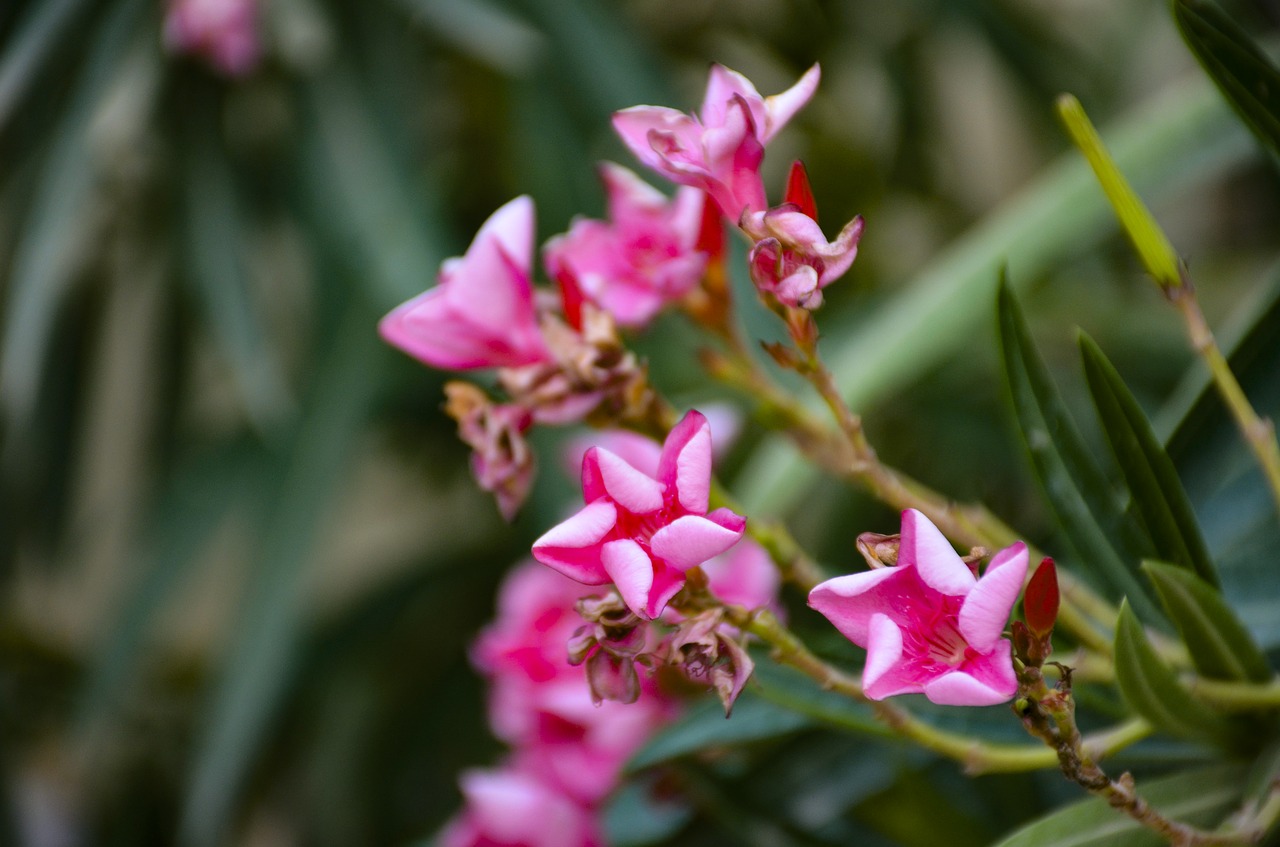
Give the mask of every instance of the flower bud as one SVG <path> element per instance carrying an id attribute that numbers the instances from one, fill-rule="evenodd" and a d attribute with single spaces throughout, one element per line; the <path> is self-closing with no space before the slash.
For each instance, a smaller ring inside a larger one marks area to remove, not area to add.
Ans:
<path id="1" fill-rule="evenodd" d="M 887 535 L 871 532 L 864 532 L 859 535 L 856 541 L 857 548 L 872 569 L 896 565 L 900 546 L 900 534 Z"/>
<path id="2" fill-rule="evenodd" d="M 1059 591 L 1054 560 L 1045 557 L 1027 585 L 1023 601 L 1024 615 L 1029 631 L 1043 639 L 1052 633 L 1059 608 Z"/>

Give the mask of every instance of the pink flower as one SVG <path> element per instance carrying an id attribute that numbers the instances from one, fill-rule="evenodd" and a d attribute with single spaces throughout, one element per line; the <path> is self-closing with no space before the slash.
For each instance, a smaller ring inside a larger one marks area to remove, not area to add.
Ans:
<path id="1" fill-rule="evenodd" d="M 816 63 L 785 93 L 763 98 L 748 79 L 718 64 L 712 66 L 702 108 L 696 117 L 666 107 L 637 106 L 614 113 L 613 124 L 620 137 L 642 163 L 675 182 L 699 187 L 711 194 L 728 218 L 737 221 L 746 207 L 758 210 L 768 207 L 759 172 L 764 147 L 803 105 L 814 95 L 821 73 Z"/>
<path id="2" fill-rule="evenodd" d="M 665 304 L 682 298 L 697 286 L 706 265 L 707 256 L 696 249 L 705 194 L 694 188 L 681 188 L 672 201 L 621 166 L 605 162 L 600 171 L 607 190 L 610 222 L 586 219 L 576 219 L 568 233 L 551 239 L 544 248 L 544 259 L 550 276 L 610 313 L 620 326 L 639 327 L 648 323 Z"/>
<path id="3" fill-rule="evenodd" d="M 714 596 L 725 603 L 743 606 L 749 609 L 767 607 L 779 611 L 777 598 L 781 583 L 780 572 L 765 550 L 757 542 L 745 537 L 742 542 L 729 551 L 706 562 L 702 567 L 708 578 L 708 586 Z"/>
<path id="4" fill-rule="evenodd" d="M 582 471 L 585 507 L 575 515 L 550 530 L 533 544 L 534 558 L 584 584 L 615 584 L 627 605 L 640 617 L 656 618 L 685 583 L 683 572 L 732 547 L 743 535 L 746 520 L 724 508 L 708 513 L 712 455 L 710 425 L 697 410 L 689 412 L 673 429 L 664 443 L 656 475 L 647 474 L 604 448 L 591 448 L 584 457 Z"/>
<path id="5" fill-rule="evenodd" d="M 442 369 L 461 370 L 517 366 L 549 361 L 552 357 L 540 333 L 534 306 L 531 276 L 534 230 L 534 208 L 531 199 L 522 195 L 500 208 L 484 223 L 463 257 L 450 259 L 443 264 L 437 286 L 397 307 L 380 321 L 379 332 L 387 342 L 429 365 Z"/>
<path id="6" fill-rule="evenodd" d="M 168 7 L 164 21 L 163 34 L 165 46 L 171 51 L 203 56 L 215 69 L 229 76 L 238 77 L 248 73 L 257 65 L 261 50 L 257 27 L 257 0 L 173 0 Z"/>
<path id="7" fill-rule="evenodd" d="M 509 767 L 499 770 L 464 772 L 460 781 L 467 806 L 463 813 L 445 828 L 437 840 L 441 847 L 603 847 L 604 842 L 593 810 L 570 799 L 532 774 Z"/>
<path id="8" fill-rule="evenodd" d="M 991 705 L 1009 700 L 1017 690 L 1009 641 L 1001 637 L 1022 587 L 1028 564 L 1027 547 L 1020 541 L 996 554 L 979 580 L 933 524 L 920 512 L 908 509 L 902 515 L 901 542 L 896 565 L 831 579 L 812 589 L 808 604 L 827 617 L 843 635 L 868 651 L 863 680 L 865 695 L 874 700 L 905 693 L 923 693 L 932 702 L 944 705 Z"/>
<path id="9" fill-rule="evenodd" d="M 575 610 L 575 602 L 588 591 L 579 583 L 530 561 L 515 568 L 500 587 L 497 620 L 483 631 L 473 647 L 472 659 L 491 680 L 489 715 L 495 735 L 516 748 L 516 759 L 523 769 L 582 802 L 595 802 L 615 788 L 622 765 L 673 713 L 673 706 L 648 685 L 635 704 L 610 702 L 594 705 L 584 666 L 572 666 L 568 659 L 568 640 L 584 622 Z"/>
<path id="10" fill-rule="evenodd" d="M 858 215 L 842 229 L 834 242 L 828 242 L 814 218 L 793 204 L 787 203 L 766 211 L 745 213 L 740 223 L 741 228 L 756 242 L 749 254 L 748 261 L 751 277 L 758 289 L 772 293 L 785 305 L 815 309 L 823 303 L 821 289 L 845 274 L 856 257 L 858 244 L 863 230 L 863 219 Z"/>

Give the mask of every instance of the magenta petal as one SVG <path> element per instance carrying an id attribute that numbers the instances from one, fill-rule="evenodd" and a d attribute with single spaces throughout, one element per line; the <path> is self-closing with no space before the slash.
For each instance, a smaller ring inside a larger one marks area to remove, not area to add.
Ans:
<path id="1" fill-rule="evenodd" d="M 1013 666 L 1011 642 L 1007 639 L 1000 639 L 988 653 L 966 661 L 962 668 L 966 673 L 991 690 L 1004 696 L 1002 701 L 1010 699 L 1017 691 L 1017 680 Z"/>
<path id="2" fill-rule="evenodd" d="M 743 532 L 741 528 L 734 530 L 723 526 L 705 517 L 694 515 L 686 515 L 657 530 L 652 536 L 650 546 L 654 555 L 682 571 L 701 564 L 713 557 L 728 550 L 741 539 Z"/>
<path id="3" fill-rule="evenodd" d="M 816 90 L 820 80 L 820 67 L 816 62 L 791 88 L 776 95 L 764 98 L 767 116 L 765 126 L 761 128 L 761 141 L 766 144 L 812 97 Z"/>
<path id="4" fill-rule="evenodd" d="M 914 566 L 925 584 L 945 595 L 956 596 L 966 596 L 977 580 L 949 542 L 926 516 L 914 509 L 907 509 L 902 514 L 899 566 L 906 564 Z"/>
<path id="5" fill-rule="evenodd" d="M 812 589 L 808 597 L 808 604 L 826 617 L 847 639 L 860 646 L 867 645 L 869 622 L 871 617 L 882 609 L 885 605 L 876 589 L 887 581 L 897 578 L 901 580 L 908 574 L 900 568 L 883 568 L 829 579 Z"/>
<path id="6" fill-rule="evenodd" d="M 653 133 L 682 137 L 698 133 L 699 129 L 693 117 L 667 107 L 635 106 L 614 113 L 612 120 L 613 127 L 623 142 L 643 164 L 668 176 L 672 176 L 663 155 L 656 150 L 652 140 Z"/>
<path id="7" fill-rule="evenodd" d="M 589 504 L 573 516 L 549 530 L 534 543 L 532 553 L 537 560 L 580 582 L 587 584 L 602 584 L 610 580 L 601 562 L 599 544 L 615 524 L 617 515 L 615 506 L 606 500 L 598 500 Z"/>
<path id="8" fill-rule="evenodd" d="M 972 647 L 983 654 L 989 652 L 999 639 L 1008 621 L 1010 613 L 1022 590 L 1028 565 L 1028 553 L 1025 543 L 1017 542 L 994 556 L 984 574 L 966 597 L 959 614 L 958 625 L 961 633 Z"/>
<path id="9" fill-rule="evenodd" d="M 671 431 L 665 441 L 659 467 L 659 479 L 669 485 L 675 486 L 680 505 L 689 512 L 701 515 L 706 513 L 708 508 L 712 459 L 710 427 L 705 417 L 696 410 L 690 410 Z"/>
<path id="10" fill-rule="evenodd" d="M 655 619 L 659 617 L 669 602 L 683 587 L 685 583 L 684 573 L 659 560 L 654 563 L 653 581 L 646 610 L 648 617 Z"/>
<path id="11" fill-rule="evenodd" d="M 871 699 L 880 699 L 892 692 L 882 693 L 876 690 L 877 683 L 891 670 L 901 662 L 903 649 L 903 636 L 899 627 L 887 616 L 881 613 L 875 613 L 871 618 L 868 625 L 867 658 L 862 677 L 864 690 Z"/>
<path id="12" fill-rule="evenodd" d="M 604 488 L 608 494 L 618 505 L 635 514 L 645 514 L 657 511 L 662 507 L 665 485 L 631 466 L 624 460 L 606 449 L 598 448 L 594 451 L 596 465 Z"/>
<path id="13" fill-rule="evenodd" d="M 955 671 L 945 674 L 925 684 L 922 691 L 928 699 L 938 705 L 971 706 L 994 705 L 1008 701 L 1013 695 L 1014 689 L 1007 692 L 996 690 L 963 671 Z"/>
<path id="14" fill-rule="evenodd" d="M 647 618 L 652 616 L 647 611 L 654 580 L 653 561 L 638 543 L 630 539 L 620 539 L 604 544 L 601 550 L 601 560 L 606 571 L 630 609 L 638 615 Z"/>

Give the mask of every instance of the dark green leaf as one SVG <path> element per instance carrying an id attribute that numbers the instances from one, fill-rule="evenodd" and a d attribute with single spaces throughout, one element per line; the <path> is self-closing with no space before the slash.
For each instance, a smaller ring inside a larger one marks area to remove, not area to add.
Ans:
<path id="1" fill-rule="evenodd" d="M 1188 570 L 1148 560 L 1142 566 L 1154 585 L 1171 619 L 1177 627 L 1198 671 L 1208 677 L 1225 680 L 1265 682 L 1271 679 L 1272 671 L 1266 659 L 1221 594 Z"/>
<path id="2" fill-rule="evenodd" d="M 691 708 L 675 723 L 659 733 L 633 756 L 628 766 L 633 771 L 709 749 L 764 740 L 790 734 L 815 722 L 809 717 L 783 708 L 757 696 L 749 690 L 741 695 L 734 708 L 731 718 L 725 719 L 723 707 L 715 698 L 707 697 Z"/>
<path id="3" fill-rule="evenodd" d="M 694 811 L 684 800 L 671 797 L 656 797 L 653 786 L 640 780 L 633 780 L 626 783 L 613 795 L 604 811 L 603 820 L 607 843 L 613 847 L 640 847 L 669 839 L 689 821 Z"/>
<path id="4" fill-rule="evenodd" d="M 1200 532 L 1198 523 L 1172 462 L 1154 433 L 1146 416 L 1117 372 L 1099 348 L 1088 336 L 1081 333 L 1079 340 L 1086 376 L 1101 425 L 1130 490 L 1133 502 L 1160 557 L 1193 571 L 1215 588 L 1219 586 L 1217 573 Z"/>
<path id="5" fill-rule="evenodd" d="M 371 329 L 373 317 L 362 308 L 351 308 L 317 374 L 314 395 L 282 455 L 282 474 L 264 521 L 264 533 L 234 643 L 212 693 L 208 721 L 197 754 L 182 823 L 182 842 L 191 845 L 221 844 L 247 772 L 284 697 L 297 665 L 308 563 L 322 529 L 325 512 L 343 479 L 350 453 L 381 380 L 373 375 L 372 360 L 382 352 Z"/>
<path id="6" fill-rule="evenodd" d="M 1115 637 L 1115 662 L 1117 682 L 1125 699 L 1134 710 L 1161 730 L 1176 736 L 1224 743 L 1230 739 L 1230 726 L 1222 716 L 1192 698 L 1173 672 L 1156 653 L 1148 641 L 1141 624 L 1127 604 L 1122 602 Z"/>
<path id="7" fill-rule="evenodd" d="M 1174 0 L 1173 12 L 1179 31 L 1194 55 L 1230 105 L 1260 141 L 1274 153 L 1280 154 L 1280 72 L 1257 47 L 1243 30 L 1219 7 L 1208 0 Z"/>
<path id="8" fill-rule="evenodd" d="M 1160 836 L 1112 808 L 1100 798 L 1090 798 L 1063 808 L 1026 826 L 1000 842 L 996 847 L 1158 847 L 1167 843 Z M 1137 784 L 1140 794 L 1162 813 L 1176 820 L 1198 826 L 1213 827 L 1234 807 L 1241 795 L 1244 770 L 1239 765 L 1219 764 Z"/>
<path id="9" fill-rule="evenodd" d="M 1116 597 L 1128 596 L 1144 620 L 1155 620 L 1156 606 L 1136 576 L 1136 562 L 1150 549 L 1150 542 L 1126 512 L 1125 503 L 1095 463 L 1044 364 L 1006 280 L 1002 279 L 998 299 L 998 325 L 1004 371 L 1017 421 L 1040 486 L 1077 557 Z"/>

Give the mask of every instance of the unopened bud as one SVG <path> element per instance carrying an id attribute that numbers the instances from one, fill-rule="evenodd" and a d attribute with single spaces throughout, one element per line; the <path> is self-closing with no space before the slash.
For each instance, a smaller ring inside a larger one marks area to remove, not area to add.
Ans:
<path id="1" fill-rule="evenodd" d="M 1043 639 L 1051 634 L 1057 617 L 1060 599 L 1055 563 L 1051 558 L 1044 558 L 1027 585 L 1023 601 L 1024 617 L 1030 631 Z"/>

